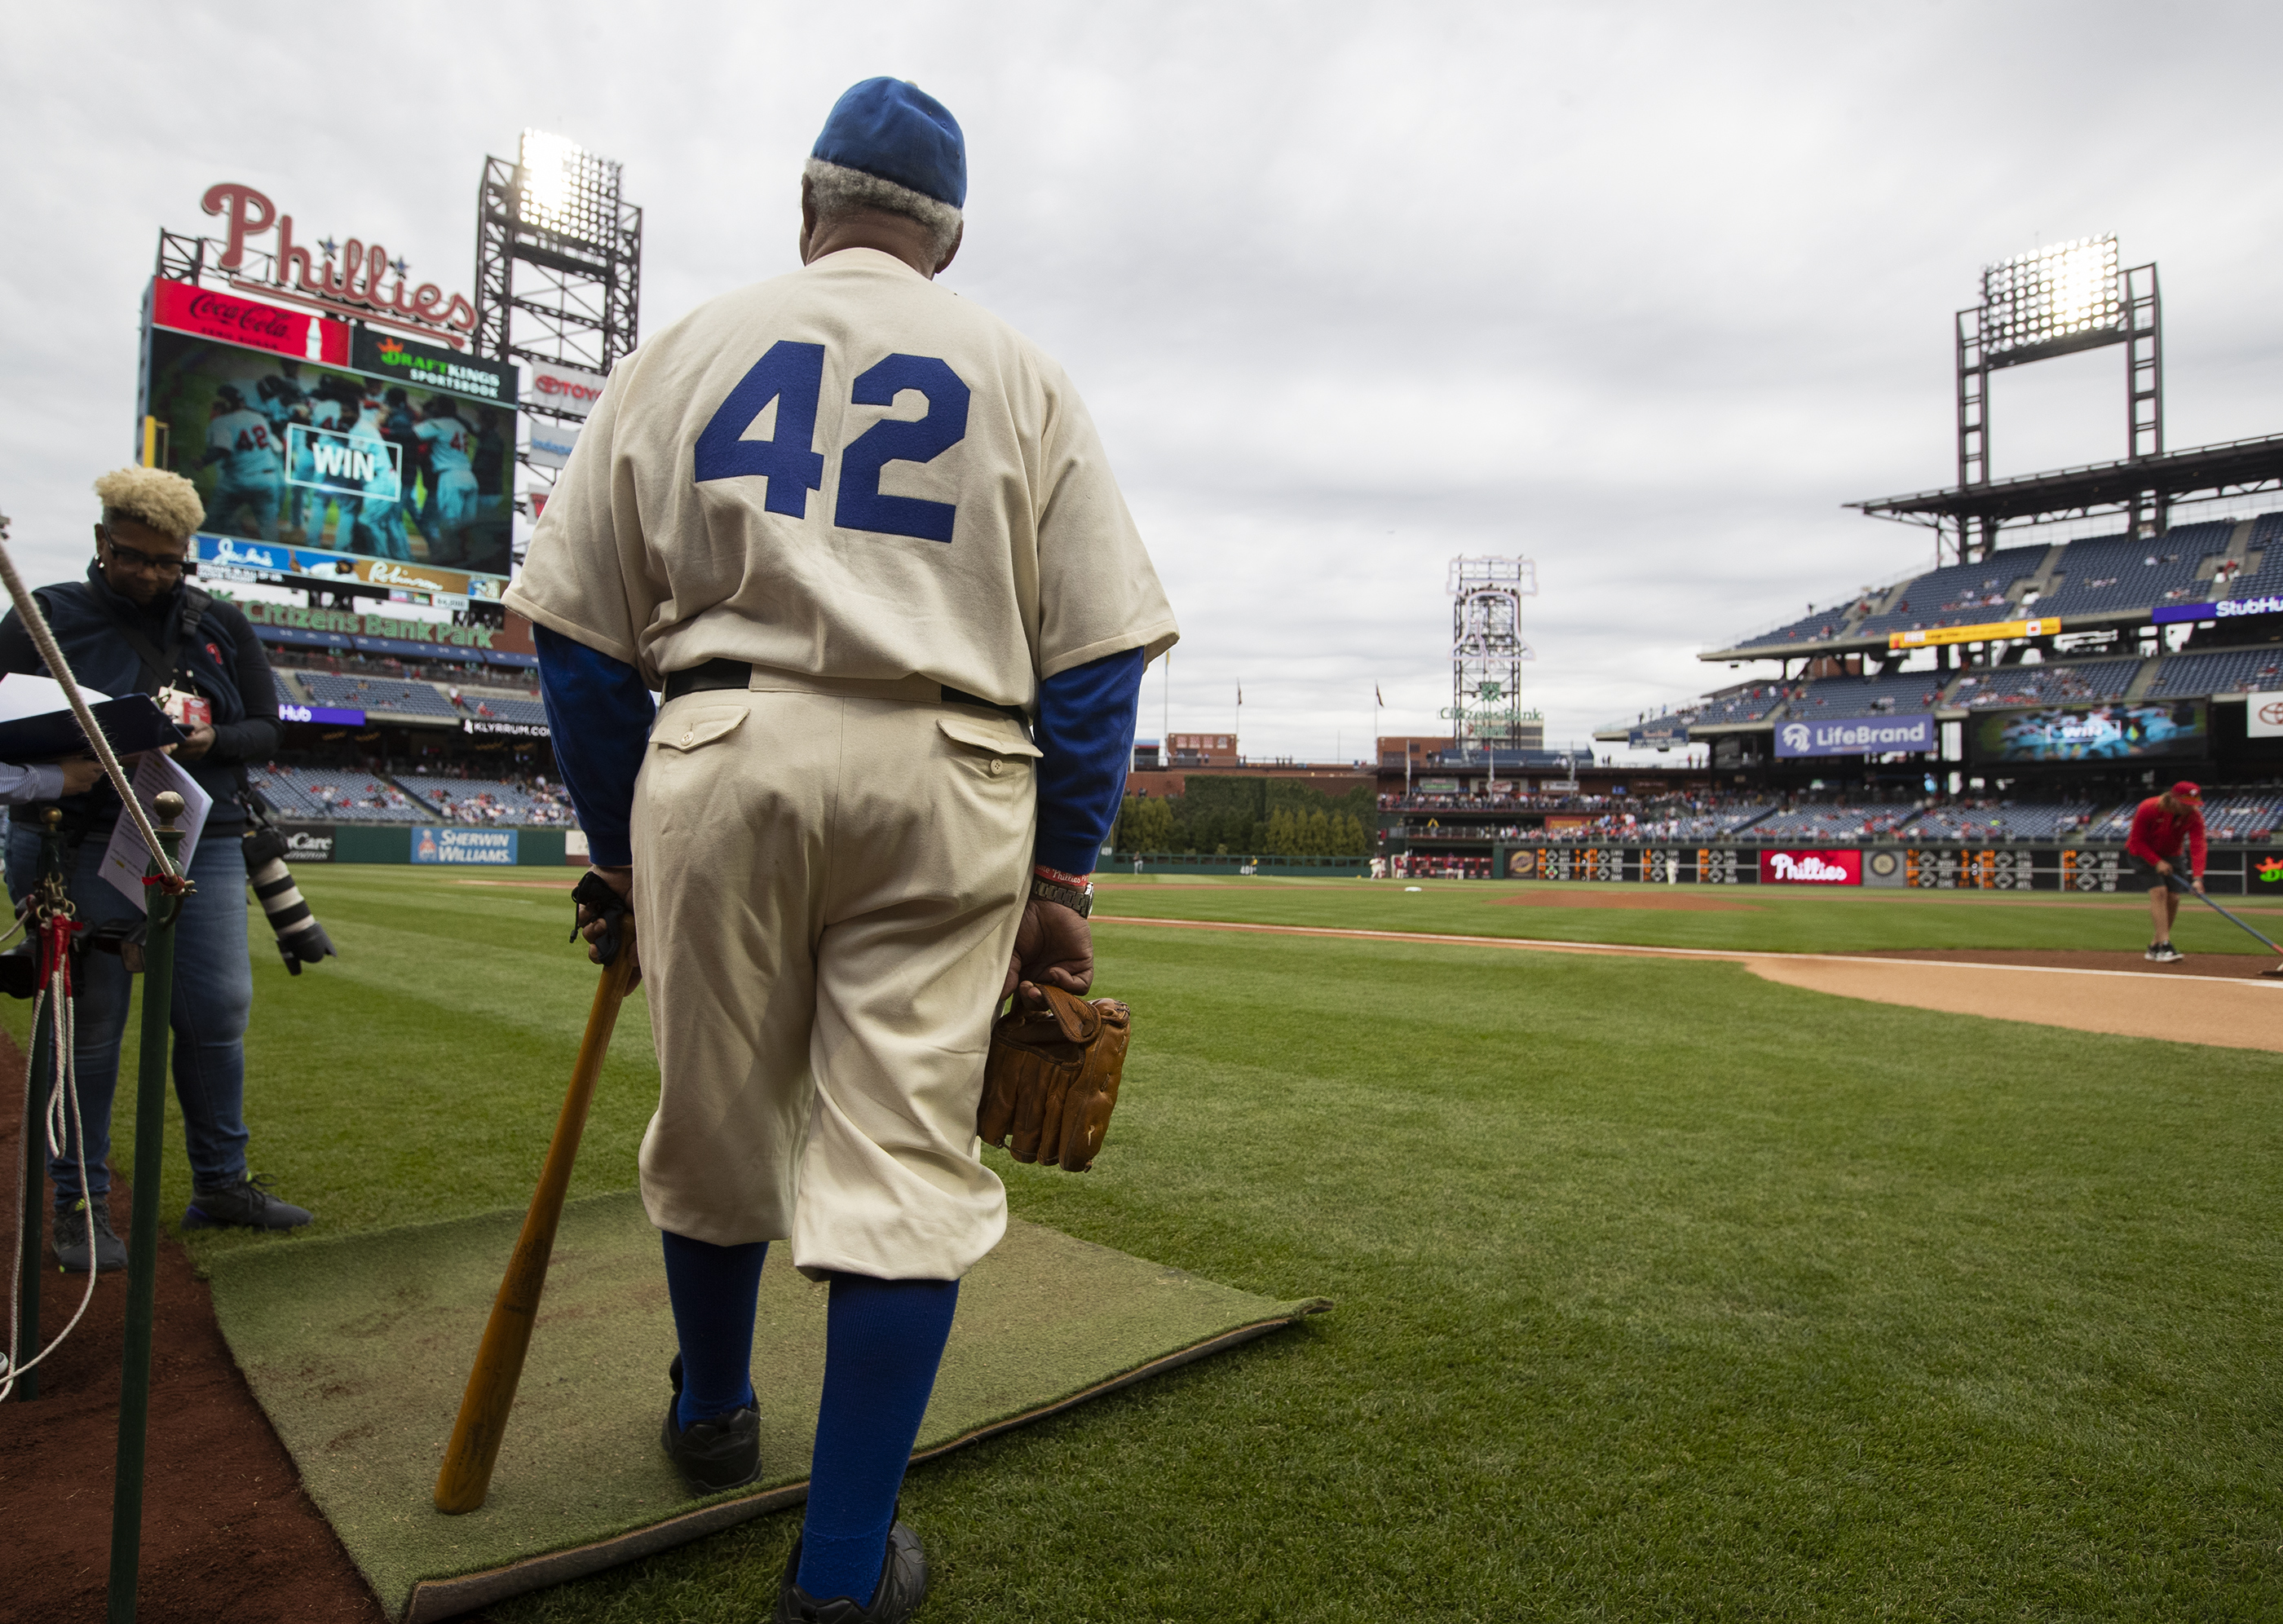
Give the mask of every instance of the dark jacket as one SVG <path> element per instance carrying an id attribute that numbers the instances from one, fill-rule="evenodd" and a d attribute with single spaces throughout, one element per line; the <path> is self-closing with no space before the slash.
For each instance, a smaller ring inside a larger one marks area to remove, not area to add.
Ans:
<path id="1" fill-rule="evenodd" d="M 238 609 L 186 581 L 144 608 L 115 593 L 101 579 L 99 565 L 90 563 L 86 581 L 54 584 L 34 591 L 78 682 L 113 696 L 137 691 L 153 694 L 171 679 L 194 689 L 210 703 L 216 738 L 206 755 L 181 764 L 214 799 L 204 831 L 237 833 L 245 822 L 238 787 L 244 764 L 272 756 L 281 741 L 276 681 L 252 626 Z M 106 782 L 85 795 L 64 799 L 66 828 L 84 827 L 88 835 L 106 840 L 121 807 Z M 0 623 L 0 672 L 49 675 L 19 617 L 12 611 Z M 121 629 L 132 628 L 163 655 L 173 648 L 175 671 L 154 672 Z"/>

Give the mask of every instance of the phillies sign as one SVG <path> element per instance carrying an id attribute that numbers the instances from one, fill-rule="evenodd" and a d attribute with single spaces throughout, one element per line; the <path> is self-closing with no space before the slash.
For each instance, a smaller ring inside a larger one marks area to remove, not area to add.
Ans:
<path id="1" fill-rule="evenodd" d="M 1863 853 L 1858 850 L 1795 851 L 1763 851 L 1760 855 L 1760 882 L 1775 884 L 1861 885 Z"/>
<path id="2" fill-rule="evenodd" d="M 338 245 L 329 238 L 311 245 L 296 240 L 293 216 L 280 214 L 268 196 L 243 183 L 225 183 L 210 187 L 201 200 L 205 213 L 223 217 L 227 235 L 216 268 L 230 275 L 234 287 L 306 302 L 333 312 L 436 336 L 455 349 L 464 348 L 477 322 L 474 307 L 460 293 L 447 295 L 434 283 L 410 285 L 406 265 L 377 242 L 369 245 L 355 237 Z M 247 262 L 247 244 L 274 229 L 277 237 L 269 251 L 270 274 L 266 283 L 240 276 Z M 384 287 L 385 277 L 393 270 L 396 277 L 393 289 Z"/>

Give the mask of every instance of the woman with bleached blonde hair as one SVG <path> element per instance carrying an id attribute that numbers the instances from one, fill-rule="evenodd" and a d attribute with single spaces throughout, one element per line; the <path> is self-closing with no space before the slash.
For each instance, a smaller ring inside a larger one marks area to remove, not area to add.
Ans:
<path id="1" fill-rule="evenodd" d="M 113 696 L 135 691 L 166 696 L 186 738 L 172 752 L 211 800 L 188 865 L 192 885 L 179 921 L 171 1016 L 175 1076 L 194 1191 L 183 1225 L 283 1229 L 309 1223 L 309 1212 L 280 1201 L 247 1171 L 243 1036 L 253 997 L 246 926 L 243 764 L 273 755 L 280 742 L 277 689 L 264 652 L 242 611 L 186 580 L 191 540 L 204 519 L 203 501 L 191 481 L 164 470 L 129 466 L 99 478 L 94 557 L 83 579 L 41 587 L 34 594 L 79 683 Z M 81 1184 L 82 1145 L 69 1144 L 48 1163 L 56 1201 L 51 1247 L 66 1270 L 123 1269 L 127 1252 L 109 1223 L 109 1120 L 131 986 L 121 958 L 93 952 L 80 965 L 75 1054 L 84 1135 L 85 1186 Z M 101 859 L 122 806 L 107 781 L 68 775 L 43 799 L 61 807 L 67 887 L 80 920 L 92 928 L 139 923 L 142 911 L 100 877 Z M 5 866 L 11 892 L 24 897 L 36 880 L 41 805 L 11 817 Z M 0 672 L 41 674 L 45 667 L 14 612 L 0 622 Z"/>

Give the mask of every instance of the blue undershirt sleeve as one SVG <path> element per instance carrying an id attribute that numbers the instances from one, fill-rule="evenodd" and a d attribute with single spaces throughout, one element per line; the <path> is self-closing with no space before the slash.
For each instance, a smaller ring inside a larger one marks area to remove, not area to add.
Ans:
<path id="1" fill-rule="evenodd" d="M 1036 742 L 1043 754 L 1037 768 L 1038 829 L 1033 857 L 1037 863 L 1079 876 L 1092 874 L 1118 813 L 1130 763 L 1145 653 L 1138 648 L 1103 657 L 1048 678 L 1041 683 Z"/>
<path id="2" fill-rule="evenodd" d="M 636 668 L 535 623 L 532 628 L 539 656 L 542 695 L 557 767 L 588 840 L 590 863 L 619 867 L 631 863 L 630 821 L 634 790 L 657 708 Z"/>

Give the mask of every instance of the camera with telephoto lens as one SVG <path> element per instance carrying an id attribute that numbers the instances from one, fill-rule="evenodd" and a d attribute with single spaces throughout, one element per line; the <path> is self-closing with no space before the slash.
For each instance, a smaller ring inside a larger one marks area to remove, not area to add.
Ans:
<path id="1" fill-rule="evenodd" d="M 300 975 L 303 963 L 315 964 L 337 952 L 308 903 L 302 897 L 284 860 L 288 849 L 284 835 L 267 822 L 251 822 L 244 837 L 244 853 L 248 880 L 276 936 L 279 952 L 291 975 Z"/>

